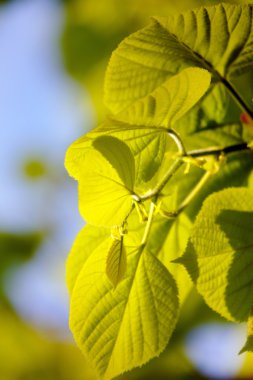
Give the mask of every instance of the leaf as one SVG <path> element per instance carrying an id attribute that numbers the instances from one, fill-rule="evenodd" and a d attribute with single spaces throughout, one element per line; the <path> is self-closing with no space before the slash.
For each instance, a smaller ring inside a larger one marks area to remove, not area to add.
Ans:
<path id="1" fill-rule="evenodd" d="M 186 113 L 200 98 L 206 91 L 210 83 L 210 74 L 206 70 L 195 68 L 189 68 L 169 80 L 152 94 L 130 107 L 122 113 L 109 119 L 102 125 L 91 132 L 85 137 L 80 139 L 71 146 L 67 152 L 65 164 L 68 171 L 74 178 L 78 179 L 79 173 L 85 161 L 85 155 L 91 146 L 93 140 L 100 136 L 107 135 L 114 136 L 123 141 L 129 146 L 135 159 L 135 165 L 137 169 L 136 178 L 144 182 L 151 179 L 162 162 L 168 140 L 173 147 L 171 151 L 175 151 L 175 145 L 167 134 L 167 128 Z M 100 145 L 100 151 L 102 152 L 103 146 L 103 141 Z M 117 165 L 114 161 L 113 166 Z"/>
<path id="2" fill-rule="evenodd" d="M 166 239 L 163 245 L 162 249 L 159 253 L 159 258 L 172 274 L 176 281 L 178 287 L 180 304 L 184 304 L 183 303 L 186 297 L 192 287 L 191 281 L 188 274 L 184 268 L 180 266 L 174 264 L 172 261 L 179 257 L 185 250 L 192 226 L 191 222 L 185 213 L 181 213 L 176 219 L 170 221 L 170 225 L 167 231 L 168 231 Z"/>
<path id="3" fill-rule="evenodd" d="M 248 334 L 246 342 L 242 349 L 240 350 L 240 354 L 248 351 L 251 352 L 253 352 L 253 312 L 251 309 L 251 313 L 248 318 L 247 325 L 248 329 L 247 336 Z"/>
<path id="4" fill-rule="evenodd" d="M 240 123 L 233 123 L 229 124 L 221 124 L 215 125 L 209 128 L 205 128 L 184 138 L 184 141 L 188 151 L 196 149 L 217 147 L 215 148 L 223 148 L 230 145 L 235 145 L 244 142 L 242 136 L 242 127 Z"/>
<path id="5" fill-rule="evenodd" d="M 192 107 L 199 99 L 208 88 L 210 81 L 210 74 L 205 70 L 195 68 L 191 68 L 184 71 L 180 74 L 170 79 L 164 86 L 160 88 L 151 96 L 144 99 L 131 107 L 124 112 L 106 121 L 103 125 L 91 132 L 85 137 L 80 139 L 71 146 L 67 152 L 65 164 L 67 169 L 71 175 L 77 179 L 82 168 L 86 164 L 85 155 L 89 150 L 94 139 L 98 138 L 95 144 L 98 144 L 99 137 L 108 135 L 116 137 L 128 145 L 135 159 L 136 177 L 137 181 L 136 186 L 141 186 L 152 178 L 163 161 L 165 150 L 169 149 L 173 154 L 176 150 L 176 145 L 168 135 L 166 128 L 168 124 L 173 123 Z M 103 141 L 100 145 L 100 151 L 102 152 L 103 146 Z M 134 171 L 133 162 L 130 171 Z M 131 154 L 128 151 L 125 158 Z M 131 159 L 125 161 L 132 162 Z M 109 161 L 112 162 L 112 156 Z M 112 164 L 115 166 L 116 162 Z"/>
<path id="6" fill-rule="evenodd" d="M 126 270 L 127 266 L 127 262 L 126 251 L 123 242 L 123 238 L 122 236 L 121 240 L 113 239 L 110 246 L 107 258 L 106 265 L 106 272 L 109 279 L 112 283 L 115 288 L 124 277 Z"/>
<path id="7" fill-rule="evenodd" d="M 184 70 L 180 73 L 170 78 L 157 88 L 150 94 L 134 103 L 115 117 L 117 119 L 133 125 L 147 126 L 154 126 L 167 128 L 171 126 L 194 106 L 205 93 L 210 85 L 211 77 L 210 73 L 206 70 L 198 68 L 189 68 Z"/>
<path id="8" fill-rule="evenodd" d="M 178 170 L 172 178 L 166 185 L 162 191 L 160 199 L 161 201 L 161 209 L 168 213 L 175 212 L 181 205 L 181 204 L 199 182 L 204 173 L 204 169 L 197 167 L 191 167 L 188 173 L 185 172 L 186 168 L 186 163 Z"/>
<path id="9" fill-rule="evenodd" d="M 66 279 L 69 292 L 71 294 L 78 276 L 84 264 L 88 258 L 93 252 L 96 249 L 110 236 L 110 230 L 102 228 L 95 227 L 90 225 L 86 225 L 77 235 L 70 252 L 67 260 L 66 269 Z"/>
<path id="10" fill-rule="evenodd" d="M 198 104 L 186 115 L 176 122 L 174 128 L 180 135 L 187 147 L 188 141 L 186 143 L 184 139 L 188 137 L 189 143 L 198 133 L 205 134 L 205 131 L 212 134 L 213 138 L 219 141 L 220 135 L 224 141 L 225 134 L 227 138 L 226 144 L 234 144 L 233 143 L 233 136 L 237 137 L 239 128 L 240 125 L 240 136 L 242 133 L 241 131 L 242 127 L 240 122 L 239 124 L 240 113 L 237 106 L 226 88 L 221 82 L 217 84 L 214 84 L 210 87 L 208 92 Z M 237 130 L 233 131 L 232 126 L 237 124 Z M 215 129 L 215 133 L 211 133 L 213 129 Z M 232 143 L 231 143 L 230 138 L 232 139 Z"/>
<path id="11" fill-rule="evenodd" d="M 117 172 L 121 179 L 128 188 L 131 189 L 134 187 L 135 177 L 135 164 L 133 156 L 131 151 L 125 143 L 114 137 L 110 136 L 101 136 L 94 140 L 93 144 L 94 148 L 100 152 L 108 161 Z"/>
<path id="12" fill-rule="evenodd" d="M 239 5 L 222 3 L 215 6 L 205 7 L 187 11 L 181 14 L 174 14 L 168 17 L 159 17 L 153 20 L 152 24 L 126 38 L 113 53 L 107 71 L 105 81 L 105 102 L 113 113 L 117 113 L 136 101 L 149 94 L 169 78 L 186 67 L 195 66 L 204 68 L 209 70 L 216 81 L 224 81 L 242 74 L 251 68 L 253 60 L 253 53 L 252 44 L 253 40 L 252 17 L 252 5 Z"/>
<path id="13" fill-rule="evenodd" d="M 109 226 L 120 225 L 124 220 L 131 208 L 132 204 L 132 196 L 134 193 L 133 189 L 135 180 L 135 174 L 134 159 L 128 146 L 121 141 L 111 136 L 100 136 L 93 144 L 96 149 L 90 149 L 84 157 L 84 161 L 81 169 L 78 174 L 79 186 L 79 206 L 81 214 L 87 222 L 94 225 Z"/>
<path id="14" fill-rule="evenodd" d="M 86 165 L 86 155 L 92 145 L 92 143 L 98 136 L 111 136 L 121 140 L 129 147 L 134 158 L 135 166 L 135 183 L 137 187 L 152 178 L 160 166 L 166 150 L 170 150 L 172 153 L 176 152 L 176 145 L 168 135 L 167 130 L 163 128 L 151 127 L 147 128 L 145 127 L 133 126 L 113 119 L 109 119 L 101 126 L 96 128 L 85 136 L 79 139 L 70 146 L 66 154 L 65 165 L 70 175 L 78 180 L 83 169 Z"/>
<path id="15" fill-rule="evenodd" d="M 253 277 L 252 269 L 253 261 L 253 192 L 245 188 L 230 188 L 211 195 L 206 199 L 201 210 L 196 219 L 192 232 L 190 242 L 184 256 L 177 261 L 184 264 L 192 278 L 196 284 L 198 290 L 202 295 L 209 306 L 226 318 L 230 320 L 240 321 L 247 320 L 252 307 Z"/>
<path id="16" fill-rule="evenodd" d="M 70 325 L 76 341 L 90 362 L 96 369 L 99 376 L 105 379 L 110 379 L 126 371 L 143 364 L 163 351 L 175 326 L 178 313 L 178 305 L 177 290 L 174 279 L 160 261 L 147 250 L 126 247 L 128 259 L 128 269 L 125 277 L 118 285 L 116 289 L 114 289 L 105 272 L 106 257 L 110 241 L 110 237 L 100 245 L 87 259 L 78 277 L 71 296 L 70 315 Z"/>
<path id="17" fill-rule="evenodd" d="M 189 276 L 185 269 L 181 266 L 175 265 L 172 261 L 179 257 L 185 250 L 190 231 L 192 224 L 187 216 L 182 212 L 177 218 L 165 219 L 166 218 L 157 217 L 154 221 L 149 240 L 147 244 L 147 249 L 157 257 L 169 271 L 173 276 L 177 284 L 180 304 L 182 305 L 185 298 L 192 286 Z"/>

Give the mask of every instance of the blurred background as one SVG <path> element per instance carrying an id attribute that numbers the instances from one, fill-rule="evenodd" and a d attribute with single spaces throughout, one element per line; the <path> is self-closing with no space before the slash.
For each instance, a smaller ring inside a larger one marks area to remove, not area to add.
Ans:
<path id="1" fill-rule="evenodd" d="M 93 371 L 74 344 L 68 328 L 68 296 L 65 284 L 65 261 L 75 236 L 84 224 L 78 213 L 76 183 L 68 177 L 64 167 L 64 155 L 71 142 L 88 131 L 103 119 L 106 111 L 103 105 L 103 77 L 110 54 L 124 37 L 148 23 L 150 16 L 167 14 L 175 9 L 216 2 L 201 0 L 192 1 L 148 0 L 20 0 L 6 1 L 0 0 L 0 267 L 0 380 L 94 380 Z M 173 379 L 253 379 L 253 355 L 237 355 L 245 340 L 245 326 L 226 323 L 206 307 L 196 293 L 192 292 L 184 305 L 178 327 L 168 348 L 162 355 L 145 366 L 121 377 L 126 380 Z"/>

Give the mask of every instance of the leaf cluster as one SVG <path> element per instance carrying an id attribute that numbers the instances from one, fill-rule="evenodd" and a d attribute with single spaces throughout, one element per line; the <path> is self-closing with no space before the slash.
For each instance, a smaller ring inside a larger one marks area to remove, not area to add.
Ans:
<path id="1" fill-rule="evenodd" d="M 253 5 L 220 4 L 213 6 L 199 8 L 167 17 L 154 18 L 151 24 L 126 38 L 113 53 L 105 76 L 105 101 L 111 112 L 104 123 L 71 145 L 66 156 L 66 169 L 78 181 L 79 209 L 87 224 L 76 238 L 67 263 L 67 280 L 71 298 L 70 313 L 70 325 L 77 343 L 102 378 L 110 379 L 137 366 L 141 366 L 164 350 L 176 325 L 181 306 L 190 288 L 191 280 L 208 305 L 227 319 L 235 321 L 249 320 L 249 336 L 244 350 L 252 350 L 252 263 L 252 246 L 253 193 L 250 187 L 253 162 L 250 142 L 252 138 L 250 130 L 246 133 L 239 118 L 240 112 L 244 112 L 251 118 L 253 113 L 234 83 L 234 78 L 251 73 L 253 61 Z"/>

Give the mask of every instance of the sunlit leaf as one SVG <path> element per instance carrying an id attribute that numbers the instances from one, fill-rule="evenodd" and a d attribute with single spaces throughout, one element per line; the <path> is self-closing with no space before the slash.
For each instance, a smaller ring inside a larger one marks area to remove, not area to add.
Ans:
<path id="1" fill-rule="evenodd" d="M 235 143 L 242 139 L 242 124 L 239 122 L 240 112 L 233 99 L 226 88 L 222 83 L 219 83 L 211 86 L 208 92 L 198 104 L 189 112 L 179 120 L 175 124 L 174 128 L 180 135 L 184 142 L 187 149 L 193 149 L 225 144 L 227 145 Z M 216 133 L 212 133 L 214 129 Z"/>
<path id="2" fill-rule="evenodd" d="M 109 280 L 105 272 L 106 257 L 111 237 L 100 245 L 86 261 L 78 277 L 71 297 L 70 318 L 70 325 L 77 343 L 97 371 L 100 376 L 106 379 L 110 379 L 125 371 L 143 364 L 161 352 L 165 347 L 174 328 L 177 319 L 178 309 L 177 291 L 174 279 L 160 261 L 144 248 L 126 248 L 128 260 L 128 269 L 125 277 L 115 289 Z"/>
<path id="3" fill-rule="evenodd" d="M 159 253 L 159 258 L 162 262 L 169 270 L 172 274 L 176 281 L 178 287 L 180 303 L 183 303 L 187 295 L 192 288 L 191 281 L 188 274 L 184 268 L 178 265 L 175 265 L 172 261 L 179 257 L 185 250 L 190 233 L 192 224 L 188 217 L 183 213 L 175 219 L 169 220 L 167 231 L 167 235 L 162 248 Z M 158 230 L 156 234 L 159 234 Z"/>
<path id="4" fill-rule="evenodd" d="M 210 84 L 211 76 L 208 71 L 198 68 L 189 68 L 184 70 L 179 74 L 174 76 L 167 80 L 149 95 L 139 100 L 116 116 L 116 118 L 132 125 L 166 127 L 174 126 L 172 125 L 192 108 L 206 92 Z"/>
<path id="5" fill-rule="evenodd" d="M 173 75 L 179 72 L 185 67 L 196 66 L 208 69 L 213 75 L 216 81 L 222 81 L 226 78 L 234 77 L 252 68 L 252 61 L 253 51 L 252 47 L 253 35 L 251 26 L 252 22 L 252 5 L 235 5 L 223 3 L 212 7 L 204 7 L 194 10 L 190 10 L 180 14 L 174 14 L 167 17 L 159 17 L 154 19 L 152 24 L 126 38 L 113 53 L 107 72 L 105 86 L 105 100 L 108 107 L 116 113 L 150 93 Z"/>
<path id="6" fill-rule="evenodd" d="M 116 138 L 108 136 L 102 136 L 93 142 L 96 149 L 90 149 L 85 156 L 84 164 L 78 174 L 79 186 L 79 206 L 81 214 L 88 223 L 96 225 L 109 226 L 118 225 L 122 223 L 131 209 L 132 201 L 133 188 L 135 180 L 135 174 L 134 159 L 128 146 Z"/>
<path id="7" fill-rule="evenodd" d="M 110 230 L 108 229 L 99 228 L 90 225 L 86 225 L 78 234 L 74 242 L 71 250 L 68 257 L 67 264 L 67 279 L 66 277 L 69 292 L 71 293 L 74 286 L 77 278 L 85 262 L 95 249 L 107 239 L 110 235 Z"/>
<path id="8" fill-rule="evenodd" d="M 68 171 L 75 179 L 79 179 L 79 174 L 83 169 L 87 163 L 85 156 L 91 146 L 94 139 L 100 136 L 113 136 L 123 141 L 130 149 L 135 161 L 136 184 L 137 186 L 144 181 L 150 180 L 154 175 L 158 169 L 163 159 L 166 149 L 175 152 L 177 147 L 169 136 L 164 128 L 148 127 L 150 128 L 134 126 L 114 120 L 109 119 L 101 126 L 95 129 L 85 136 L 79 139 L 71 145 L 67 152 L 65 164 Z"/>
<path id="9" fill-rule="evenodd" d="M 190 242 L 184 255 L 179 261 L 185 265 L 191 276 L 196 284 L 198 290 L 202 295 L 209 306 L 228 319 L 240 321 L 247 319 L 252 307 L 253 276 L 251 268 L 253 261 L 252 257 L 253 253 L 253 192 L 245 188 L 234 189 L 230 188 L 214 194 L 207 198 L 195 222 L 192 232 Z"/>
<path id="10" fill-rule="evenodd" d="M 117 172 L 122 181 L 129 189 L 133 189 L 135 180 L 135 164 L 133 156 L 131 152 L 127 145 L 118 139 L 111 136 L 101 136 L 96 139 L 93 143 L 94 148 L 100 152 L 112 166 Z"/>

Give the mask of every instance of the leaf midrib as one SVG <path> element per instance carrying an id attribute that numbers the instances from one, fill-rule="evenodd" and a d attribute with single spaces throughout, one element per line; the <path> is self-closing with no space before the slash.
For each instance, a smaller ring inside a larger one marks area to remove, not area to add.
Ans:
<path id="1" fill-rule="evenodd" d="M 204 66 L 207 70 L 212 72 L 214 76 L 218 77 L 222 83 L 225 78 L 213 67 L 213 65 L 209 62 L 201 55 L 197 52 L 191 48 L 185 43 L 178 38 L 178 36 L 171 32 L 158 21 L 160 20 L 154 19 L 157 24 L 168 34 L 176 40 L 176 42 L 182 46 L 198 61 L 202 64 L 202 68 Z"/>
<path id="2" fill-rule="evenodd" d="M 124 308 L 123 312 L 119 326 L 117 335 L 112 347 L 110 357 L 110 359 L 106 367 L 106 369 L 103 375 L 104 376 L 105 376 L 110 366 L 114 350 L 118 340 L 121 330 L 127 307 L 133 288 L 133 286 L 138 268 L 139 268 L 140 262 L 145 246 L 143 246 L 145 245 L 141 246 L 138 252 L 139 256 L 136 265 L 129 287 L 130 290 L 126 299 Z"/>

